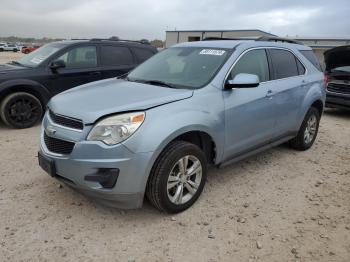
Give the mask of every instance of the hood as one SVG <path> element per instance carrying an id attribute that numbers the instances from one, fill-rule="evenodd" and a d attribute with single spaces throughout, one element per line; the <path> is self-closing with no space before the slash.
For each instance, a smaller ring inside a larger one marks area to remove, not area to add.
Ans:
<path id="1" fill-rule="evenodd" d="M 11 73 L 13 71 L 22 70 L 29 69 L 26 67 L 19 66 L 12 64 L 0 64 L 0 77 L 3 74 Z"/>
<path id="2" fill-rule="evenodd" d="M 74 88 L 53 97 L 48 105 L 51 110 L 56 113 L 74 118 L 81 119 L 87 124 L 92 124 L 99 118 L 105 115 L 122 112 L 140 110 L 144 110 L 164 104 L 192 97 L 193 91 L 185 89 L 175 89 L 159 86 L 145 84 L 116 79 L 114 78 L 91 83 Z"/>
<path id="3" fill-rule="evenodd" d="M 340 46 L 326 51 L 324 55 L 326 67 L 326 71 L 329 72 L 333 69 L 339 67 L 350 66 L 350 46 Z"/>

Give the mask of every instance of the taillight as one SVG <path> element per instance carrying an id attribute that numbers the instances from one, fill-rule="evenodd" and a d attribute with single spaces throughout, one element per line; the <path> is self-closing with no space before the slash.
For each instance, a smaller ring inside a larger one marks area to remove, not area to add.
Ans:
<path id="1" fill-rule="evenodd" d="M 329 80 L 329 76 L 327 72 L 325 72 L 324 75 L 324 79 L 325 89 L 327 87 Z"/>

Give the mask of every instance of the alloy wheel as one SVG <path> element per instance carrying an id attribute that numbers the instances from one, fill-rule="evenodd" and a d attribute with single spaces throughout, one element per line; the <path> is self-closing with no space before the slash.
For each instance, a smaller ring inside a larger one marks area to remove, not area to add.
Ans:
<path id="1" fill-rule="evenodd" d="M 202 179 L 202 166 L 200 160 L 196 157 L 192 155 L 188 155 L 183 157 L 175 163 L 169 175 L 167 183 L 167 192 L 169 200 L 174 204 L 181 205 L 189 201 L 196 193 L 201 183 Z"/>
<path id="2" fill-rule="evenodd" d="M 314 138 L 317 130 L 317 118 L 313 113 L 309 118 L 307 122 L 307 124 L 304 133 L 304 140 L 305 144 L 308 144 L 313 141 Z"/>
<path id="3" fill-rule="evenodd" d="M 11 101 L 11 103 L 8 108 L 8 115 L 12 122 L 16 123 L 27 124 L 31 124 L 36 122 L 40 117 L 41 113 L 41 109 L 39 104 L 35 100 L 28 96 L 21 96 L 23 97 L 19 97 L 15 100 Z"/>

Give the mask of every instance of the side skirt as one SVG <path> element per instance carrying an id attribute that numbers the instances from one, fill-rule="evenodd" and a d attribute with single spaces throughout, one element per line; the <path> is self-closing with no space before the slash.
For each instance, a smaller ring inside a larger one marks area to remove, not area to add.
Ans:
<path id="1" fill-rule="evenodd" d="M 298 134 L 292 134 L 294 135 L 289 134 L 289 135 L 279 139 L 273 142 L 266 144 L 262 146 L 249 151 L 242 154 L 240 154 L 228 160 L 217 165 L 218 168 L 222 168 L 242 160 L 246 158 L 254 155 L 266 150 L 284 143 L 295 137 Z"/>

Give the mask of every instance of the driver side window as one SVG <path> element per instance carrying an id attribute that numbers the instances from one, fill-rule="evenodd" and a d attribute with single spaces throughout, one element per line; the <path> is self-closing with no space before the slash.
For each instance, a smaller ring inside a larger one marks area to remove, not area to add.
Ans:
<path id="1" fill-rule="evenodd" d="M 229 79 L 232 79 L 237 75 L 241 73 L 252 74 L 257 75 L 259 78 L 259 82 L 265 82 L 269 80 L 269 70 L 267 57 L 265 49 L 255 49 L 257 50 L 253 50 L 249 51 L 242 56 L 235 65 L 231 71 Z"/>
<path id="2" fill-rule="evenodd" d="M 82 47 L 78 47 L 71 50 L 65 53 L 65 54 L 58 58 L 58 60 L 62 60 L 65 62 L 66 66 L 65 68 L 87 68 L 96 67 L 97 65 L 97 56 L 96 47 L 94 46 L 84 46 Z"/>

